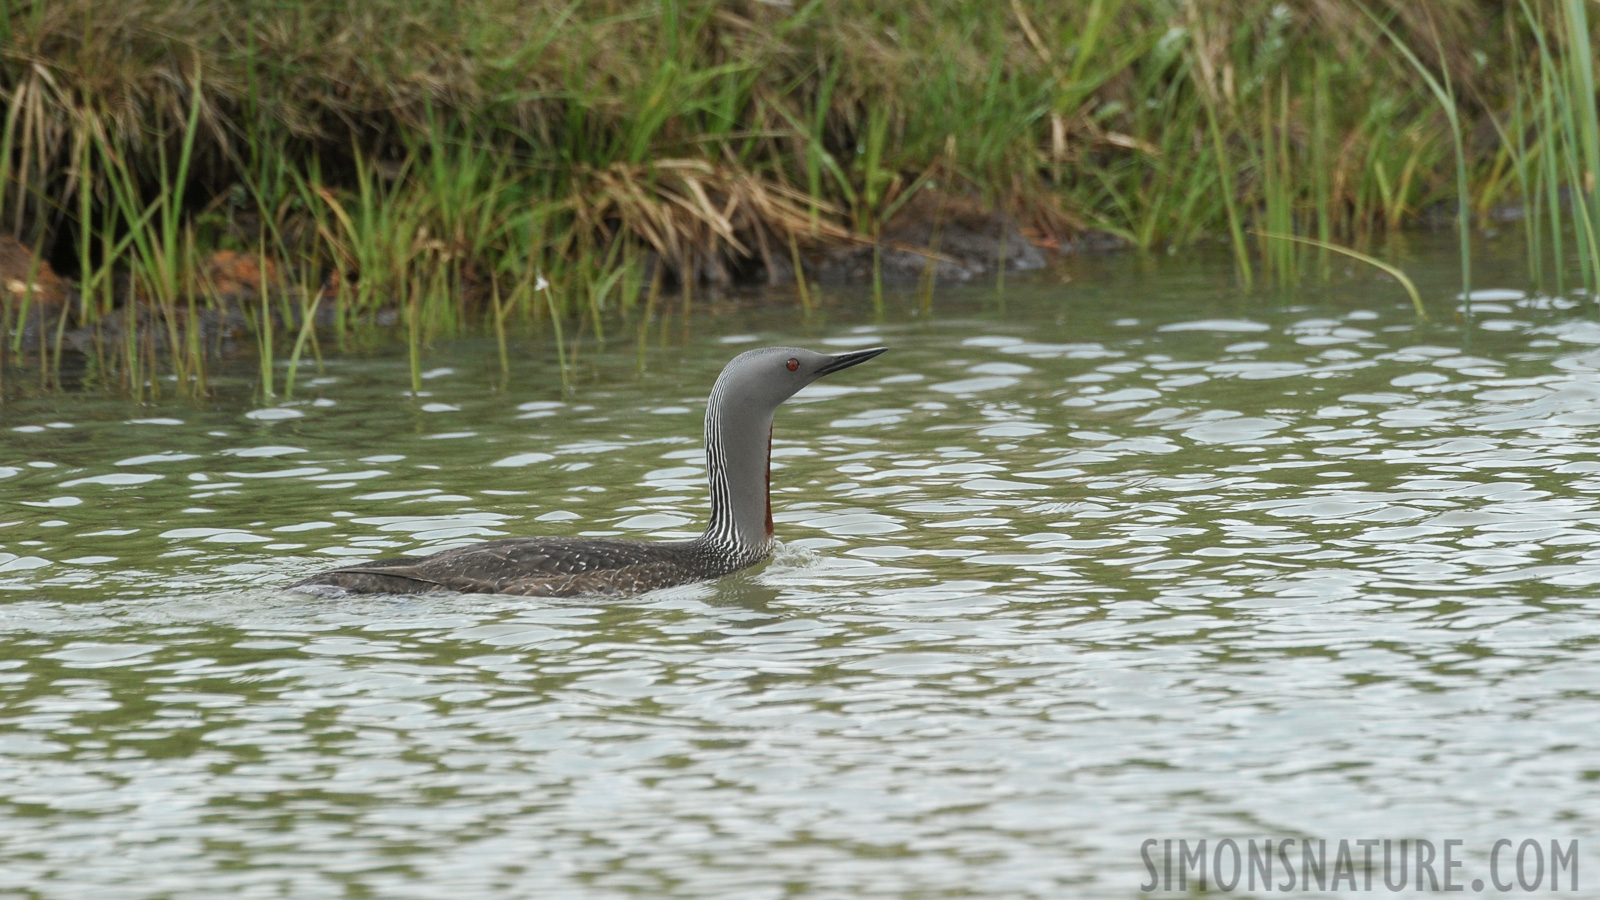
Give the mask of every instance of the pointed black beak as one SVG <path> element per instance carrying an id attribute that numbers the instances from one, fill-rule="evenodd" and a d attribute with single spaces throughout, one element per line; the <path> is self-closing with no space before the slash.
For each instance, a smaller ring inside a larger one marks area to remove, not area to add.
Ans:
<path id="1" fill-rule="evenodd" d="M 888 347 L 877 347 L 868 349 L 851 351 L 833 355 L 831 359 L 818 370 L 817 377 L 824 376 L 869 360 L 887 351 Z"/>

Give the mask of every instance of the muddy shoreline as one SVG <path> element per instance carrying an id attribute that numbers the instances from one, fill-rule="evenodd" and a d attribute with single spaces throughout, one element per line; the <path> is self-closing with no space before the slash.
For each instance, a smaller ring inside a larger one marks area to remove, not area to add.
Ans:
<path id="1" fill-rule="evenodd" d="M 875 239 L 858 236 L 813 242 L 793 256 L 774 252 L 756 254 L 741 266 L 709 266 L 695 272 L 695 290 L 797 285 L 793 259 L 798 258 L 807 284 L 823 286 L 906 286 L 968 283 L 1042 269 L 1052 258 L 1087 252 L 1112 252 L 1128 248 L 1126 242 L 1106 233 L 1085 231 L 1071 239 L 1045 237 L 1036 230 L 1030 235 L 1013 216 L 971 204 L 940 203 L 941 209 L 924 203 L 900 216 Z M 270 312 L 275 329 L 300 329 L 306 302 L 314 291 L 328 292 L 331 277 L 359 278 L 359 272 L 319 273 L 322 284 L 308 288 L 282 275 L 292 265 L 230 250 L 211 254 L 195 275 L 194 302 L 163 308 L 141 300 L 134 308 L 138 339 L 161 353 L 167 351 L 172 333 L 188 341 L 191 322 L 200 329 L 194 339 L 212 352 L 229 352 L 258 325 L 247 308 L 256 303 L 264 286 L 272 303 Z M 85 316 L 76 282 L 57 274 L 49 262 L 8 236 L 0 236 L 0 288 L 5 289 L 5 337 L 25 349 L 48 343 L 53 351 L 87 353 L 124 340 L 130 312 L 125 299 L 109 310 Z M 681 292 L 683 273 L 646 250 L 640 262 L 646 284 L 660 268 L 664 276 L 659 287 Z M 387 304 L 357 317 L 377 327 L 392 327 L 401 321 L 397 305 Z M 332 326 L 339 313 L 330 302 L 316 308 L 317 325 Z M 129 295 L 127 276 L 121 276 L 117 296 Z M 470 305 L 482 308 L 485 298 L 474 296 Z"/>

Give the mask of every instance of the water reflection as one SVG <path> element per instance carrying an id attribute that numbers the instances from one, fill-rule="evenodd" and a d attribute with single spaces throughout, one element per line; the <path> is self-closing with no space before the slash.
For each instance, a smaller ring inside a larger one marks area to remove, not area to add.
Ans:
<path id="1" fill-rule="evenodd" d="M 402 369 L 385 359 L 331 361 L 306 399 L 265 407 L 244 398 L 132 411 L 114 399 L 26 400 L 7 409 L 0 455 L 0 768 L 0 868 L 31 896 L 782 896 L 913 896 L 1130 896 L 1145 876 L 1136 851 L 1144 837 L 1462 837 L 1480 856 L 1499 836 L 1576 837 L 1593 830 L 1600 759 L 1593 748 L 1600 509 L 1600 332 L 1564 298 L 1478 293 L 1471 325 L 1418 326 L 1404 304 L 1338 295 L 1315 307 L 1240 306 L 1174 281 L 1167 299 L 1130 321 L 1121 294 L 1013 287 L 1003 317 L 958 294 L 935 321 L 818 325 L 809 343 L 896 348 L 849 385 L 817 385 L 780 413 L 774 444 L 774 511 L 784 546 L 764 570 L 618 602 L 485 597 L 308 599 L 280 586 L 330 563 L 533 532 L 683 538 L 703 523 L 702 395 L 726 355 L 752 341 L 798 341 L 787 313 L 708 324 L 689 352 L 652 353 L 640 379 L 637 347 L 591 354 L 591 383 L 568 396 L 537 362 L 505 393 L 484 393 L 479 347 L 442 348 L 420 404 L 401 396 Z"/>

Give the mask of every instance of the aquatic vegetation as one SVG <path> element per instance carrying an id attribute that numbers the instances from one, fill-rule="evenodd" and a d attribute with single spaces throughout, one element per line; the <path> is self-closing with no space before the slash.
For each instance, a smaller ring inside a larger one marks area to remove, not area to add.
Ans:
<path id="1" fill-rule="evenodd" d="M 171 374 L 180 390 L 205 390 L 205 358 L 240 340 L 262 357 L 262 391 L 290 391 L 306 354 L 364 345 L 377 330 L 399 328 L 410 347 L 414 385 L 430 340 L 480 328 L 495 335 L 504 366 L 507 333 L 561 328 L 556 340 L 611 339 L 664 296 L 761 278 L 791 288 L 807 310 L 826 300 L 808 283 L 833 247 L 873 245 L 875 266 L 896 224 L 955 202 L 987 206 L 1048 247 L 1068 245 L 1097 230 L 1142 251 L 1225 243 L 1245 290 L 1332 277 L 1330 245 L 1390 257 L 1377 243 L 1405 226 L 1456 222 L 1465 290 L 1470 288 L 1473 228 L 1520 207 L 1531 282 L 1600 288 L 1600 126 L 1596 125 L 1593 20 L 1583 0 L 1439 0 L 1429 3 L 1242 0 L 1224 5 L 1147 0 L 872 3 L 862 0 L 721 3 L 714 0 L 400 0 L 377 8 L 348 0 L 263 6 L 220 0 L 19 0 L 0 9 L 0 226 L 75 282 L 82 303 L 49 308 L 0 291 L 0 323 L 8 353 L 93 353 L 102 380 L 140 396 Z M 283 277 L 231 291 L 208 274 L 223 250 L 257 259 Z M 931 222 L 917 295 L 931 305 L 943 222 Z M 1261 233 L 1307 236 L 1313 243 L 1267 240 Z"/>

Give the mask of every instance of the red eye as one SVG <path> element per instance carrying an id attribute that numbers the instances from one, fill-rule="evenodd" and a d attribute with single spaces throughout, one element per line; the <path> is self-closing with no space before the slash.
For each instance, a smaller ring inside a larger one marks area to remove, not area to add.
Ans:
<path id="1" fill-rule="evenodd" d="M 787 361 L 786 365 L 789 371 L 793 372 L 798 370 L 799 366 L 798 360 L 794 358 L 791 358 Z"/>

